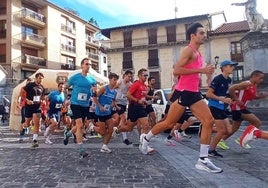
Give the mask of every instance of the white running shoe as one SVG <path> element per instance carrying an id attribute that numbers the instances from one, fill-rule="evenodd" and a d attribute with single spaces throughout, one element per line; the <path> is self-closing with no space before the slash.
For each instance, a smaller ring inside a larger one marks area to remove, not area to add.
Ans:
<path id="1" fill-rule="evenodd" d="M 155 152 L 155 149 L 151 147 L 148 145 L 147 150 L 147 154 L 151 154 Z"/>
<path id="2" fill-rule="evenodd" d="M 183 131 L 181 134 L 182 137 L 185 138 L 190 139 L 192 137 L 184 132 L 186 131 Z"/>
<path id="3" fill-rule="evenodd" d="M 107 145 L 103 145 L 100 151 L 104 153 L 111 153 L 112 152 L 108 147 Z"/>
<path id="4" fill-rule="evenodd" d="M 259 129 L 252 125 L 249 125 L 245 130 L 240 138 L 240 146 L 242 147 L 246 147 L 247 143 L 251 141 L 256 138 L 254 134 L 254 131 L 259 130 Z"/>
<path id="5" fill-rule="evenodd" d="M 176 140 L 176 141 L 181 142 L 182 138 L 181 132 L 180 134 L 177 129 L 176 131 L 175 129 L 174 133 Z"/>
<path id="6" fill-rule="evenodd" d="M 210 160 L 211 159 L 205 158 L 203 159 L 205 160 L 203 160 L 199 158 L 195 166 L 197 169 L 213 173 L 220 173 L 224 171 L 220 168 L 214 165 Z"/>
<path id="7" fill-rule="evenodd" d="M 46 138 L 45 143 L 45 144 L 52 145 L 54 143 L 48 138 Z"/>
<path id="8" fill-rule="evenodd" d="M 140 135 L 140 142 L 139 149 L 141 152 L 141 153 L 145 155 L 148 154 L 148 144 L 149 144 L 147 140 L 145 139 L 146 133 L 145 135 L 144 133 Z"/>
<path id="9" fill-rule="evenodd" d="M 170 146 L 175 146 L 175 145 L 171 139 L 165 138 L 164 140 L 167 145 Z"/>

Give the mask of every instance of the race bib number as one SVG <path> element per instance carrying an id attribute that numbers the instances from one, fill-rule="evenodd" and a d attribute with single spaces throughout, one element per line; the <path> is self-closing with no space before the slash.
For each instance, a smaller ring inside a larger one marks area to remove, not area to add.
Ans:
<path id="1" fill-rule="evenodd" d="M 110 105 L 104 105 L 104 107 L 105 111 L 109 111 L 110 109 Z"/>
<path id="2" fill-rule="evenodd" d="M 58 103 L 55 105 L 55 109 L 56 108 L 58 109 L 62 107 L 62 104 Z"/>
<path id="3" fill-rule="evenodd" d="M 87 94 L 83 93 L 78 93 L 78 95 L 77 100 L 82 101 L 86 101 L 87 99 Z"/>
<path id="4" fill-rule="evenodd" d="M 40 98 L 42 97 L 39 96 L 34 96 L 33 98 L 33 102 L 40 102 Z"/>

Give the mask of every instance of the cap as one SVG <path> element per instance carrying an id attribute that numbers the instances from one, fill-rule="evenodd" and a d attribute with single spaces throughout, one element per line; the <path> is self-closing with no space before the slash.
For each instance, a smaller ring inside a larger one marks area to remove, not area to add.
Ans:
<path id="1" fill-rule="evenodd" d="M 220 67 L 222 67 L 228 65 L 232 65 L 235 66 L 239 64 L 237 62 L 233 62 L 228 60 L 224 60 L 226 61 L 221 62 Z"/>

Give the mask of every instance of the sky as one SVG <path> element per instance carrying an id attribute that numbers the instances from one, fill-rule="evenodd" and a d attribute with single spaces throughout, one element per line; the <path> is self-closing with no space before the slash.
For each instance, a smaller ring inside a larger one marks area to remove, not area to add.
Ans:
<path id="1" fill-rule="evenodd" d="M 85 20 L 88 20 L 93 17 L 97 22 L 100 29 L 110 28 L 120 26 L 151 22 L 175 18 L 175 3 L 178 9 L 176 16 L 178 18 L 186 17 L 205 14 L 209 14 L 217 12 L 224 11 L 226 17 L 228 22 L 232 22 L 246 20 L 245 15 L 245 6 L 231 6 L 232 3 L 240 3 L 248 0 L 48 0 L 51 2 L 62 8 L 70 8 L 78 12 L 80 17 Z M 257 11 L 262 14 L 264 18 L 268 19 L 268 13 L 267 9 L 268 5 L 268 0 L 257 0 Z M 222 14 L 213 17 L 213 27 L 215 28 L 224 22 Z"/>

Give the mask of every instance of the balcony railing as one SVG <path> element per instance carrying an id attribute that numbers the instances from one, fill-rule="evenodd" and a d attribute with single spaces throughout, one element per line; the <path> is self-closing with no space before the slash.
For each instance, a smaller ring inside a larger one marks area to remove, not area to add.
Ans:
<path id="1" fill-rule="evenodd" d="M 21 16 L 23 20 L 32 24 L 38 24 L 38 26 L 44 26 L 46 21 L 46 20 L 45 16 L 41 14 L 27 8 L 23 8 L 21 11 Z"/>
<path id="2" fill-rule="evenodd" d="M 21 56 L 22 60 L 22 63 L 26 64 L 30 64 L 39 66 L 46 67 L 46 60 L 43 58 L 38 57 L 25 54 Z"/>
<path id="3" fill-rule="evenodd" d="M 69 33 L 70 33 L 74 35 L 76 32 L 75 28 L 73 28 L 64 24 L 61 24 L 61 30 L 66 32 Z"/>
<path id="4" fill-rule="evenodd" d="M 178 33 L 176 36 L 176 41 L 172 42 L 167 42 L 167 35 L 157 36 L 157 44 L 149 44 L 149 40 L 148 37 L 144 38 L 133 38 L 132 41 L 132 46 L 129 48 L 134 47 L 142 47 L 146 46 L 148 47 L 152 46 L 157 46 L 170 45 L 180 43 L 185 43 L 186 41 L 186 34 L 184 33 Z M 117 49 L 124 48 L 124 41 L 122 40 L 112 41 L 111 39 L 110 45 L 110 49 Z"/>
<path id="5" fill-rule="evenodd" d="M 93 37 L 89 35 L 86 35 L 86 42 L 87 42 L 94 45 L 101 46 L 101 43 Z"/>
<path id="6" fill-rule="evenodd" d="M 76 47 L 71 45 L 61 44 L 61 50 L 68 52 L 75 53 L 76 53 Z"/>
<path id="7" fill-rule="evenodd" d="M 64 70 L 75 70 L 75 66 L 72 64 L 61 63 L 61 69 Z"/>
<path id="8" fill-rule="evenodd" d="M 87 55 L 88 57 L 98 61 L 99 59 L 99 55 L 91 52 L 87 52 Z"/>
<path id="9" fill-rule="evenodd" d="M 43 36 L 38 35 L 33 33 L 24 32 L 23 34 L 22 32 L 22 38 L 23 42 L 30 43 L 34 45 L 37 45 L 43 47 L 45 46 L 45 39 L 47 39 Z"/>

